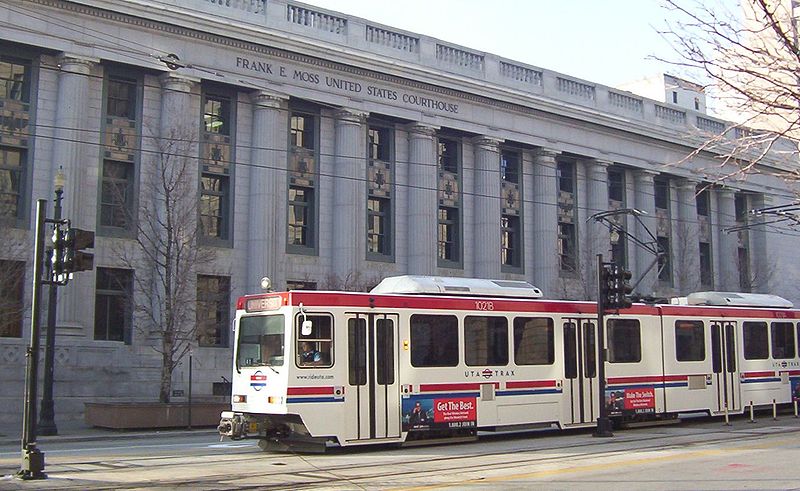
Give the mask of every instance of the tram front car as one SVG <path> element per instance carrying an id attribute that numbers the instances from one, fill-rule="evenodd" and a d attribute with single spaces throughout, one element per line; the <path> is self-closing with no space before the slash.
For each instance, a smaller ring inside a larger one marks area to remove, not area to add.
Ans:
<path id="1" fill-rule="evenodd" d="M 234 440 L 247 439 L 258 439 L 260 447 L 265 450 L 299 450 L 309 452 L 324 451 L 326 438 L 312 437 L 302 414 L 289 412 L 288 380 L 296 368 L 293 358 L 302 359 L 300 344 L 292 342 L 293 322 L 298 322 L 298 335 L 310 339 L 318 339 L 324 326 L 316 325 L 303 314 L 302 307 L 293 307 L 289 301 L 291 293 L 275 293 L 242 297 L 238 300 L 234 328 L 235 346 L 234 350 L 232 388 L 232 410 L 223 412 L 218 429 L 221 436 L 226 436 Z"/>

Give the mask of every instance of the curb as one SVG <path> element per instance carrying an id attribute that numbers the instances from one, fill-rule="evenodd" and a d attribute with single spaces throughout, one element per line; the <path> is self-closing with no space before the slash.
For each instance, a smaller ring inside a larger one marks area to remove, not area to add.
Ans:
<path id="1" fill-rule="evenodd" d="M 136 440 L 159 437 L 178 437 L 194 435 L 218 435 L 218 430 L 215 428 L 200 428 L 189 430 L 185 429 L 179 430 L 154 430 L 146 432 L 139 431 L 135 432 L 111 431 L 102 433 L 43 436 L 37 438 L 36 443 L 40 445 L 50 443 L 68 443 L 94 441 L 115 440 Z M 21 437 L 11 437 L 5 434 L 0 434 L 0 447 L 16 445 L 21 444 Z"/>

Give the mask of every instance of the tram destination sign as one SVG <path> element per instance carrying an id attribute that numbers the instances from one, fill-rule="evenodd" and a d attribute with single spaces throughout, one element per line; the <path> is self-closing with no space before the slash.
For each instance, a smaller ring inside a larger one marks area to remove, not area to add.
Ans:
<path id="1" fill-rule="evenodd" d="M 240 73 L 267 79 L 274 82 L 285 83 L 289 82 L 303 86 L 318 87 L 327 91 L 347 95 L 354 95 L 371 100 L 425 110 L 431 110 L 443 113 L 459 114 L 459 104 L 437 97 L 433 97 L 421 92 L 409 91 L 389 86 L 369 83 L 362 81 L 281 63 L 265 59 L 242 57 L 235 57 L 236 70 Z"/>

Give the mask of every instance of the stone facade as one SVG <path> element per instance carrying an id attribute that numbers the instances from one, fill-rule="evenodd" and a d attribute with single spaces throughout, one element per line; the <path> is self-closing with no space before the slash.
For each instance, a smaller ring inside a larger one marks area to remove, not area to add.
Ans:
<path id="1" fill-rule="evenodd" d="M 610 233 L 588 217 L 611 208 L 636 208 L 647 212 L 640 223 L 625 215 L 618 223 L 643 240 L 664 240 L 671 251 L 666 270 L 648 269 L 655 256 L 629 242 L 618 248 L 644 294 L 684 294 L 700 285 L 698 233 L 710 242 L 711 289 L 724 290 L 752 289 L 796 298 L 793 254 L 799 239 L 756 228 L 737 236 L 723 230 L 742 222 L 737 210 L 789 202 L 793 195 L 783 182 L 764 173 L 744 180 L 720 180 L 731 172 L 707 152 L 687 160 L 711 122 L 723 129 L 727 123 L 697 112 L 390 27 L 284 0 L 182 0 L 138 2 L 99 0 L 0 0 L 2 62 L 26 67 L 27 101 L 15 101 L 10 88 L 4 95 L 0 147 L 21 150 L 25 161 L 18 188 L 20 211 L 4 223 L 4 236 L 14 244 L 1 258 L 28 264 L 23 303 L 30 305 L 30 248 L 36 199 L 52 197 L 52 181 L 60 166 L 66 176 L 64 214 L 80 227 L 96 231 L 95 267 L 125 268 L 117 252 L 133 241 L 129 230 L 110 228 L 103 207 L 140 209 L 147 194 L 142 176 L 149 171 L 157 142 L 190 142 L 183 152 L 197 164 L 189 178 L 198 182 L 199 218 L 205 228 L 198 247 L 214 251 L 214 260 L 196 265 L 196 275 L 227 279 L 229 319 L 237 296 L 258 290 L 260 277 L 269 275 L 278 289 L 296 285 L 354 289 L 368 288 L 387 275 L 417 274 L 530 280 L 550 298 L 595 298 L 596 253 L 611 257 Z M 149 337 L 133 329 L 120 340 L 98 339 L 96 314 L 101 281 L 98 273 L 82 273 L 59 292 L 55 387 L 57 419 L 80 418 L 85 401 L 154 399 L 158 393 L 159 360 Z M 0 338 L 0 422 L 18 421 L 30 314 L 26 313 L 19 334 Z M 215 345 L 194 347 L 194 394 L 203 398 L 230 373 L 231 351 L 223 325 Z M 115 119 L 110 83 L 131 88 L 131 115 Z M 708 215 L 699 220 L 693 188 L 710 183 Z M 188 392 L 186 361 L 176 371 L 173 390 Z M 104 195 L 113 182 L 126 187 L 126 198 Z M 109 160 L 128 173 L 114 182 Z M 790 164 L 768 157 L 763 164 L 781 168 Z"/>

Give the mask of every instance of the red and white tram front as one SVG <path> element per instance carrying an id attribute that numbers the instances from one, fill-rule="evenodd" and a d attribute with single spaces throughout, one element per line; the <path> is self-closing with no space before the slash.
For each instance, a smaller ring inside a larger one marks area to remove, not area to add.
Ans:
<path id="1" fill-rule="evenodd" d="M 283 293 L 239 298 L 234 326 L 235 344 L 232 389 L 232 410 L 222 413 L 219 428 L 220 434 L 235 439 L 258 438 L 262 447 L 304 447 L 308 451 L 318 447 L 324 448 L 325 439 L 312 438 L 301 415 L 288 412 L 290 394 L 287 382 L 295 364 L 292 358 L 297 357 L 297 364 L 325 365 L 330 363 L 331 325 L 324 321 L 325 317 L 314 317 L 315 323 L 289 304 L 289 293 Z M 297 316 L 300 320 L 303 343 L 292 343 L 292 326 Z"/>

